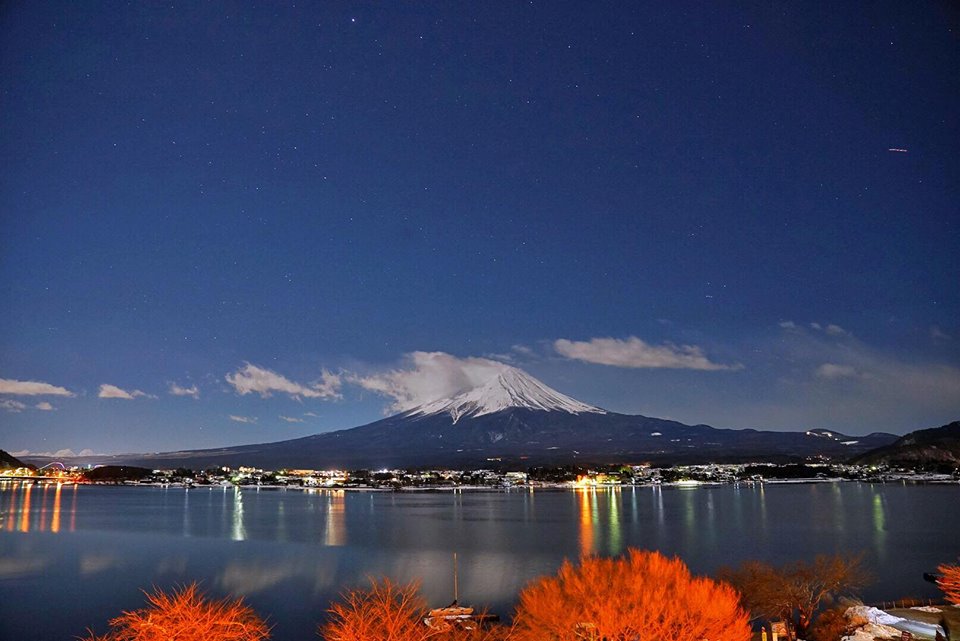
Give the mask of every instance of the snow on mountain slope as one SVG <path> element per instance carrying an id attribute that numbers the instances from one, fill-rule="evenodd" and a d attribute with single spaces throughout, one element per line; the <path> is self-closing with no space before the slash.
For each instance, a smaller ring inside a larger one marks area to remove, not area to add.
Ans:
<path id="1" fill-rule="evenodd" d="M 464 416 L 476 417 L 512 408 L 522 408 L 545 411 L 562 411 L 570 414 L 593 413 L 606 414 L 605 410 L 583 403 L 554 390 L 519 369 L 506 366 L 501 372 L 482 385 L 451 398 L 438 400 L 410 410 L 407 415 L 428 415 L 449 413 L 455 423 Z"/>

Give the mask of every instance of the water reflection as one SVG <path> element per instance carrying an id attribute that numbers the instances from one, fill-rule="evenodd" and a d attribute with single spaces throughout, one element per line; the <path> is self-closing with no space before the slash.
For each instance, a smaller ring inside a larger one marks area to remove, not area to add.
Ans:
<path id="1" fill-rule="evenodd" d="M 23 504 L 21 510 L 21 517 L 19 530 L 22 532 L 28 532 L 30 523 L 29 519 L 30 517 L 31 492 L 33 487 L 32 483 L 30 484 L 26 484 L 23 499 Z"/>
<path id="2" fill-rule="evenodd" d="M 344 546 L 347 542 L 347 537 L 345 517 L 345 494 L 343 490 L 330 490 L 328 493 L 324 543 L 328 546 Z"/>
<path id="3" fill-rule="evenodd" d="M 200 580 L 216 593 L 248 594 L 254 607 L 277 623 L 276 641 L 311 638 L 324 611 L 343 589 L 363 585 L 367 576 L 388 576 L 400 582 L 422 579 L 424 596 L 431 605 L 446 605 L 452 597 L 452 552 L 458 551 L 460 591 L 464 599 L 508 615 L 523 584 L 536 577 L 555 573 L 565 557 L 575 562 L 578 554 L 622 554 L 627 547 L 654 549 L 683 558 L 697 574 L 710 574 L 720 565 L 735 565 L 744 559 L 761 558 L 775 563 L 827 553 L 864 550 L 882 588 L 863 594 L 868 599 L 916 591 L 920 572 L 951 556 L 960 515 L 942 506 L 957 504 L 959 486 L 900 487 L 891 485 L 779 486 L 775 484 L 701 488 L 582 488 L 570 491 L 427 493 L 368 493 L 326 490 L 277 492 L 212 488 L 177 489 L 40 486 L 0 483 L 0 590 L 4 635 L 14 638 L 71 638 L 95 621 L 105 621 L 139 598 L 139 589 Z M 13 601 L 57 611 L 58 617 L 37 617 L 36 610 L 3 608 Z M 70 604 L 80 589 L 91 604 L 82 608 Z M 847 542 L 838 540 L 841 517 Z M 77 533 L 66 534 L 75 520 Z"/>
<path id="4" fill-rule="evenodd" d="M 0 515 L 0 529 L 27 533 L 32 532 L 59 532 L 61 528 L 61 514 L 63 483 L 54 483 L 13 482 L 0 484 L 0 494 L 8 492 L 10 498 L 0 501 L 0 505 L 6 504 L 5 519 Z M 71 520 L 71 530 L 76 526 Z"/>
<path id="5" fill-rule="evenodd" d="M 12 490 L 10 494 L 10 500 L 7 512 L 8 516 L 5 529 L 10 530 L 14 529 L 15 518 L 17 513 L 16 510 L 16 504 L 17 494 L 16 490 L 19 484 L 17 481 L 12 484 Z M 7 485 L 5 482 L 1 487 Z"/>
<path id="6" fill-rule="evenodd" d="M 78 485 L 74 484 L 72 487 L 73 494 L 70 513 L 70 522 L 69 531 L 73 533 L 76 529 L 77 498 L 78 489 Z"/>
<path id="7" fill-rule="evenodd" d="M 300 574 L 310 574 L 310 569 L 303 564 L 293 560 L 279 563 L 257 561 L 249 562 L 233 560 L 225 567 L 217 580 L 217 584 L 228 592 L 248 596 L 274 587 Z"/>
<path id="8" fill-rule="evenodd" d="M 594 527 L 596 492 L 594 489 L 584 488 L 577 488 L 576 493 L 579 504 L 579 523 L 580 555 L 585 556 L 590 555 L 594 549 Z M 592 501 L 593 507 L 590 506 Z"/>
<path id="9" fill-rule="evenodd" d="M 238 486 L 234 488 L 231 539 L 235 541 L 242 541 L 246 539 L 246 531 L 244 526 L 243 499 L 243 493 Z"/>
<path id="10" fill-rule="evenodd" d="M 874 534 L 874 538 L 878 555 L 881 560 L 885 560 L 886 542 L 886 512 L 884 499 L 882 495 L 874 490 L 872 510 Z"/>
<path id="11" fill-rule="evenodd" d="M 189 497 L 190 493 L 188 489 L 185 487 L 184 496 L 183 523 L 183 537 L 190 537 L 190 522 Z"/>
<path id="12" fill-rule="evenodd" d="M 50 531 L 56 533 L 60 531 L 60 514 L 61 504 L 62 484 L 57 483 L 54 497 L 54 501 L 51 522 Z"/>
<path id="13" fill-rule="evenodd" d="M 610 541 L 607 552 L 611 555 L 620 554 L 622 545 L 621 526 L 619 512 L 619 505 L 621 498 L 621 492 L 619 487 L 609 490 L 609 516 L 608 520 Z"/>

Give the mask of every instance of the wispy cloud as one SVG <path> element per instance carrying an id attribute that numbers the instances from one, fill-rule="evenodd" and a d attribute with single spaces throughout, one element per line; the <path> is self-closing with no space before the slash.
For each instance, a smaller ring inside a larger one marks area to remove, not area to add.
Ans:
<path id="1" fill-rule="evenodd" d="M 33 396 L 36 395 L 51 395 L 72 397 L 74 394 L 65 388 L 38 381 L 22 381 L 10 379 L 0 379 L 0 394 L 19 395 Z"/>
<path id="2" fill-rule="evenodd" d="M 823 379 L 833 380 L 845 378 L 853 378 L 858 375 L 857 371 L 854 367 L 847 365 L 840 365 L 832 363 L 825 363 L 816 368 L 815 373 L 816 376 Z"/>
<path id="3" fill-rule="evenodd" d="M 34 409 L 42 411 L 52 411 L 56 409 L 51 403 L 43 401 L 31 406 L 19 401 L 11 399 L 0 399 L 0 409 L 15 413 L 21 412 L 27 409 Z"/>
<path id="4" fill-rule="evenodd" d="M 852 336 L 852 333 L 837 324 L 831 323 L 822 324 L 818 322 L 810 322 L 806 327 L 817 332 L 821 332 L 834 337 L 847 337 Z M 798 332 L 807 331 L 803 326 L 791 320 L 785 320 L 778 323 L 779 327 L 786 330 Z"/>
<path id="5" fill-rule="evenodd" d="M 196 399 L 200 399 L 200 393 L 199 388 L 195 385 L 188 387 L 181 386 L 175 382 L 171 382 L 169 385 L 169 394 L 176 396 L 187 396 Z"/>
<path id="6" fill-rule="evenodd" d="M 299 418 L 286 416 L 284 415 L 280 415 L 279 418 L 284 421 L 290 423 L 302 423 L 305 421 Z"/>
<path id="7" fill-rule="evenodd" d="M 606 338 L 594 338 L 588 341 L 575 341 L 560 339 L 554 341 L 553 346 L 556 352 L 568 358 L 585 362 L 625 368 L 660 368 L 706 370 L 732 370 L 743 369 L 739 364 L 730 365 L 713 362 L 704 353 L 701 347 L 693 345 L 676 345 L 669 343 L 658 345 L 651 345 L 636 337 L 632 336 L 626 339 Z"/>
<path id="8" fill-rule="evenodd" d="M 950 363 L 904 357 L 891 350 L 868 345 L 843 328 L 843 333 L 828 330 L 831 325 L 807 328 L 787 329 L 776 343 L 767 348 L 784 362 L 792 364 L 792 372 L 783 374 L 780 380 L 794 399 L 817 398 L 812 408 L 807 400 L 797 409 L 808 415 L 822 415 L 835 423 L 844 421 L 888 423 L 895 417 L 904 422 L 921 420 L 917 416 L 955 417 L 960 407 L 960 368 Z"/>
<path id="9" fill-rule="evenodd" d="M 952 340 L 952 337 L 941 329 L 939 326 L 933 325 L 930 329 L 930 337 L 936 341 L 947 341 Z"/>
<path id="10" fill-rule="evenodd" d="M 128 391 L 110 384 L 101 384 L 99 390 L 98 397 L 104 399 L 115 399 L 132 400 L 139 397 L 150 398 L 157 398 L 140 390 L 132 390 Z"/>
<path id="11" fill-rule="evenodd" d="M 824 327 L 824 331 L 828 334 L 834 336 L 850 336 L 851 334 L 846 330 L 838 325 L 834 324 L 828 324 Z"/>
<path id="12" fill-rule="evenodd" d="M 9 412 L 18 413 L 22 411 L 27 408 L 27 405 L 19 401 L 8 399 L 0 399 L 0 408 Z"/>
<path id="13" fill-rule="evenodd" d="M 283 393 L 295 398 L 305 398 L 338 399 L 342 398 L 340 391 L 342 384 L 341 377 L 326 370 L 321 371 L 320 379 L 309 384 L 303 384 L 295 382 L 275 372 L 247 363 L 236 371 L 226 375 L 225 380 L 241 395 L 256 393 L 265 398 L 270 397 L 274 393 Z"/>
<path id="14" fill-rule="evenodd" d="M 228 415 L 229 419 L 236 422 L 250 424 L 256 423 L 258 419 L 256 417 L 252 417 L 237 415 Z"/>
<path id="15" fill-rule="evenodd" d="M 319 415 L 313 412 L 304 412 L 304 414 L 302 415 L 309 417 L 315 417 L 313 418 L 319 417 Z"/>
<path id="16" fill-rule="evenodd" d="M 404 355 L 404 366 L 389 371 L 368 376 L 352 376 L 350 382 L 394 400 L 387 411 L 405 411 L 426 403 L 445 398 L 482 385 L 509 367 L 504 363 L 484 358 L 460 358 L 444 352 L 426 352 L 418 351 Z"/>

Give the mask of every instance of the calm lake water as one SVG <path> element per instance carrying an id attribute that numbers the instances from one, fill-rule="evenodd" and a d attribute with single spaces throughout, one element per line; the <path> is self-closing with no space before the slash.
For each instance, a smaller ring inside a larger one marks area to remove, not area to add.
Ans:
<path id="1" fill-rule="evenodd" d="M 452 552 L 458 552 L 461 601 L 486 606 L 508 616 L 523 585 L 538 575 L 555 573 L 564 558 L 575 559 L 585 552 L 615 556 L 631 545 L 680 556 L 696 573 L 710 574 L 720 567 L 753 558 L 779 563 L 823 553 L 862 553 L 876 580 L 863 594 L 865 600 L 938 596 L 937 590 L 920 575 L 960 556 L 960 486 L 841 483 L 825 484 L 493 492 L 370 492 L 155 488 L 38 485 L 0 484 L 0 639 L 72 639 L 90 627 L 104 633 L 107 619 L 144 604 L 141 590 L 199 580 L 210 596 L 241 595 L 274 625 L 274 639 L 285 641 L 316 639 L 315 628 L 338 593 L 372 575 L 420 581 L 431 605 L 446 605 L 452 598 Z"/>

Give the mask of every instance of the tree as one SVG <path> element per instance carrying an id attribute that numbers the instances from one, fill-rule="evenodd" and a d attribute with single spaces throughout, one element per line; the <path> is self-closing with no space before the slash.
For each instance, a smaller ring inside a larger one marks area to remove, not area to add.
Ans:
<path id="1" fill-rule="evenodd" d="M 353 590 L 344 594 L 341 601 L 333 604 L 329 610 L 329 621 L 318 629 L 318 634 L 327 641 L 506 641 L 509 637 L 509 630 L 500 626 L 487 626 L 471 630 L 458 628 L 442 631 L 429 629 L 422 621 L 429 614 L 425 602 L 419 594 L 419 585 L 415 583 L 399 585 L 387 579 L 372 580 L 370 588 L 365 590 Z"/>
<path id="2" fill-rule="evenodd" d="M 158 589 L 152 594 L 147 593 L 148 607 L 123 614 L 110 621 L 111 631 L 101 637 L 90 633 L 83 641 L 191 641 L 263 641 L 270 638 L 270 629 L 252 609 L 242 603 L 242 599 L 215 601 L 207 600 L 199 590 L 197 584 L 193 583 L 168 594 Z"/>
<path id="3" fill-rule="evenodd" d="M 633 641 L 637 639 L 653 639 L 659 641 L 749 641 L 751 635 L 747 615 L 739 606 L 737 593 L 728 585 L 707 578 L 693 577 L 684 563 L 676 558 L 667 558 L 659 553 L 630 549 L 626 556 L 615 558 L 584 557 L 576 567 L 566 560 L 556 576 L 535 580 L 521 592 L 515 619 L 517 641 L 577 641 L 584 640 Z"/>
<path id="4" fill-rule="evenodd" d="M 960 605 L 960 565 L 953 565 L 943 564 L 938 567 L 941 576 L 937 579 L 937 585 L 944 593 L 947 601 L 955 605 Z"/>
<path id="5" fill-rule="evenodd" d="M 820 605 L 842 595 L 851 595 L 867 583 L 867 573 L 862 569 L 861 557 L 826 556 L 820 555 L 811 563 L 799 561 L 777 568 L 758 561 L 748 561 L 735 570 L 726 569 L 721 572 L 721 577 L 728 581 L 741 592 L 743 606 L 750 610 L 754 618 L 782 619 L 788 622 L 793 630 L 801 636 L 807 632 Z"/>

